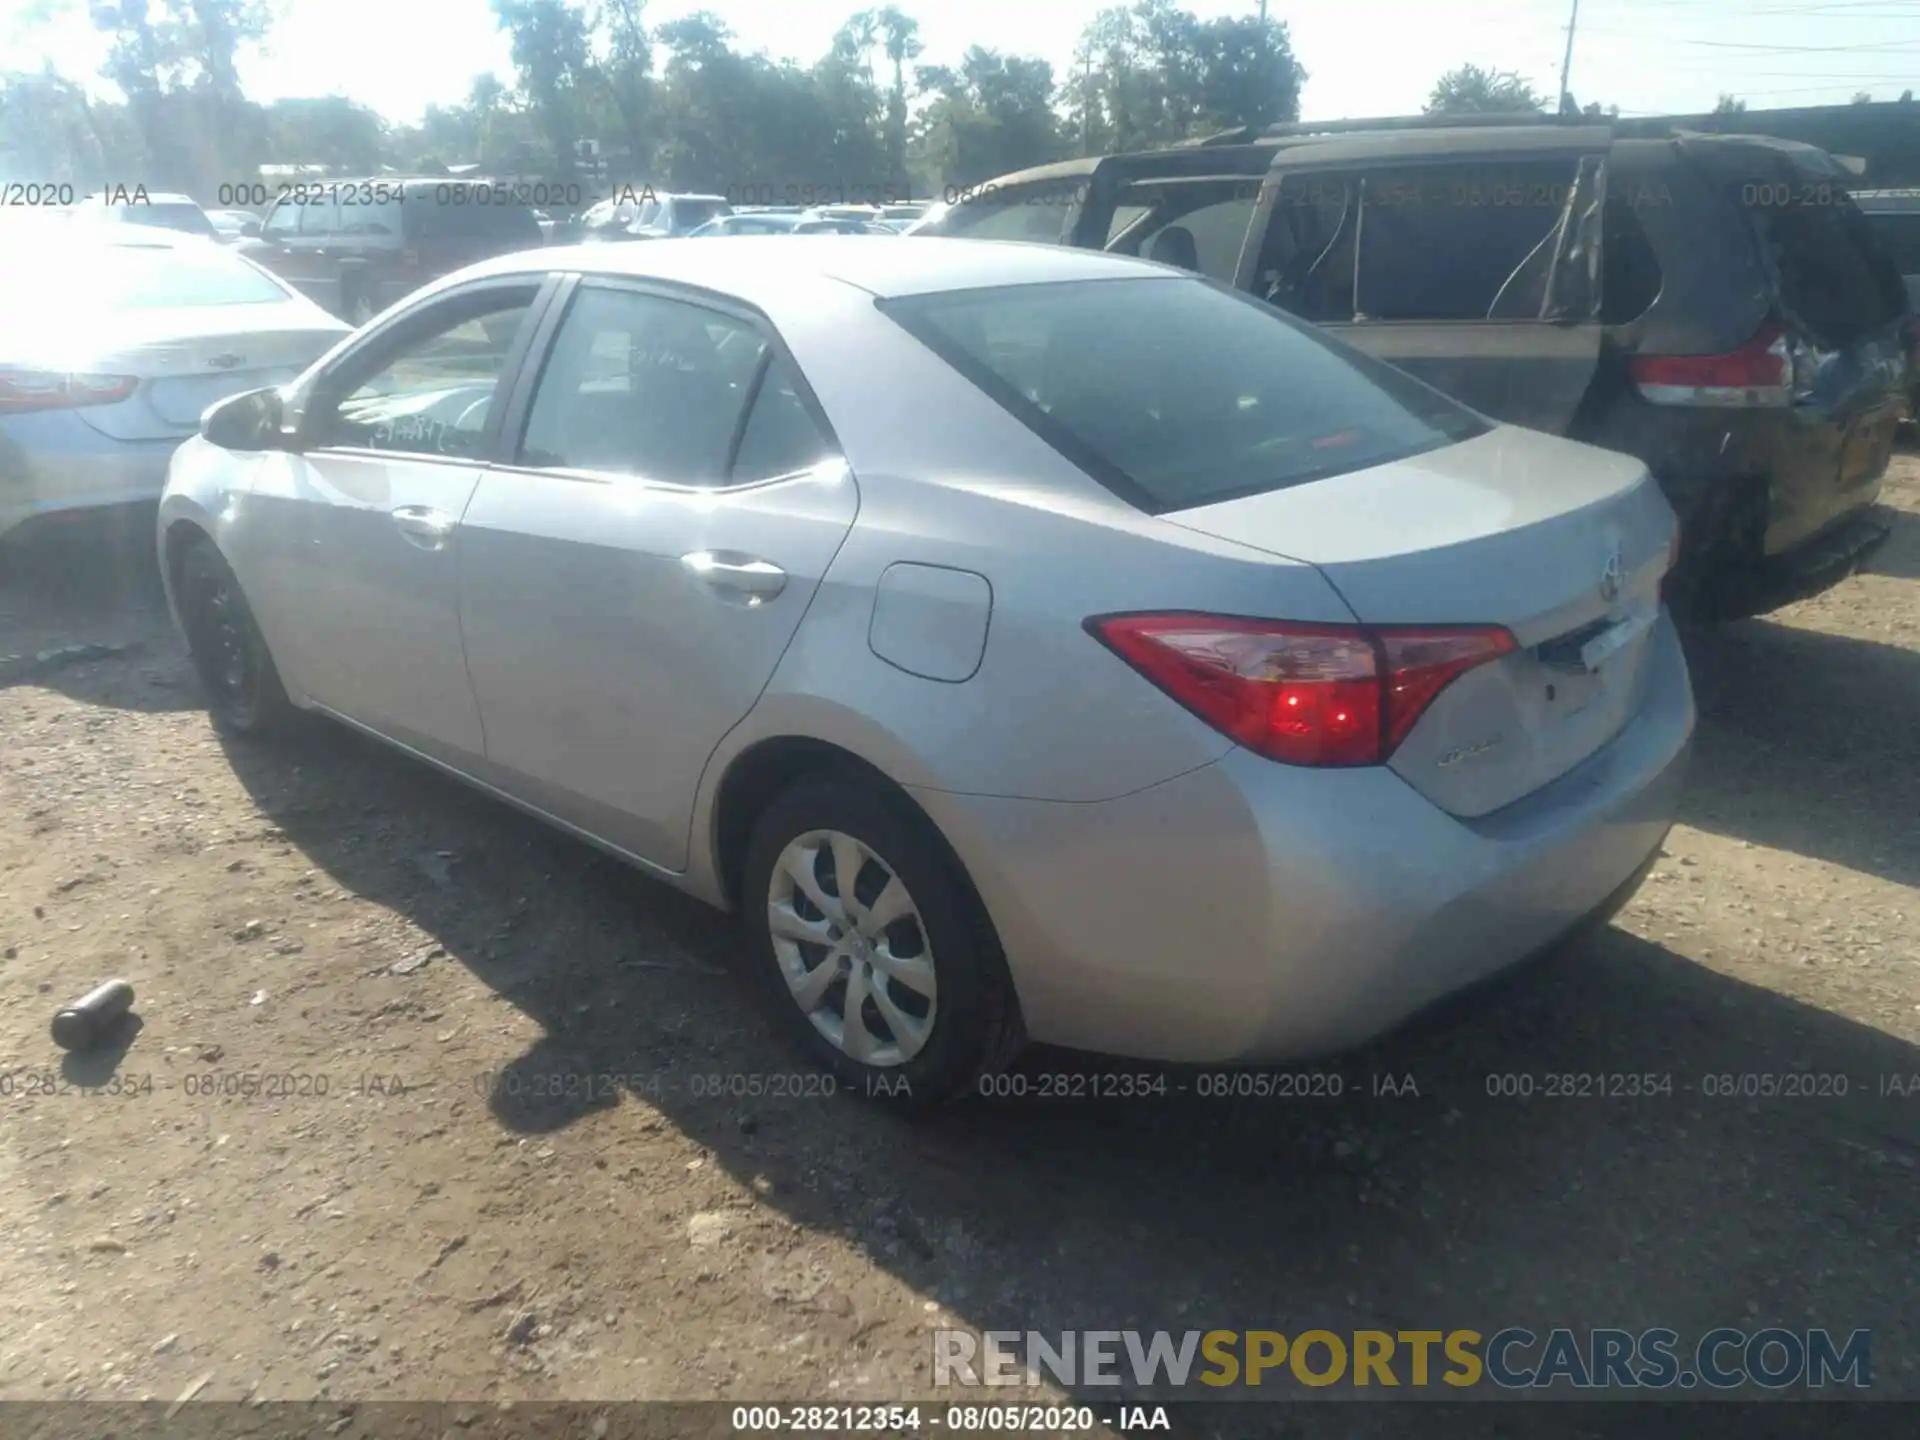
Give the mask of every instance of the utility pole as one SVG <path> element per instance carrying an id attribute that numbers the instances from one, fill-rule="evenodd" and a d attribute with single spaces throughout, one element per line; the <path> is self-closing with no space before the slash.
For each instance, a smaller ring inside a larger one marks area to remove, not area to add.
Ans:
<path id="1" fill-rule="evenodd" d="M 1579 0 L 1572 0 L 1572 7 L 1568 26 L 1559 91 L 1558 109 L 1563 113 L 1567 110 L 1569 98 L 1568 84 L 1577 18 Z"/>

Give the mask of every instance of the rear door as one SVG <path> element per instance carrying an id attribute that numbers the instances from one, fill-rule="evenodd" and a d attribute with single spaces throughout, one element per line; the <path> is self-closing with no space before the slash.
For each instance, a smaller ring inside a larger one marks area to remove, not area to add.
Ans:
<path id="1" fill-rule="evenodd" d="M 718 741 L 753 707 L 854 518 L 858 493 L 819 410 L 790 360 L 757 316 L 668 290 L 595 278 L 579 284 L 559 319 L 543 364 L 529 365 L 501 441 L 501 461 L 482 476 L 461 525 L 461 621 L 469 670 L 485 726 L 487 770 L 494 783 L 562 820 L 648 861 L 675 871 L 685 866 L 695 787 Z"/>
<path id="2" fill-rule="evenodd" d="M 1275 154 L 1255 224 L 1263 240 L 1242 255 L 1238 284 L 1498 420 L 1566 434 L 1598 368 L 1601 346 L 1600 237 L 1607 131 L 1580 129 L 1537 140 L 1489 136 L 1466 148 L 1427 136 L 1293 146 Z"/>

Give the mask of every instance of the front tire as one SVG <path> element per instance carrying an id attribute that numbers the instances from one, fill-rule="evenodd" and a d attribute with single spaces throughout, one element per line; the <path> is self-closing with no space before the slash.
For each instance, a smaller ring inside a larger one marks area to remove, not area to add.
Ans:
<path id="1" fill-rule="evenodd" d="M 175 595 L 192 659 L 206 697 L 210 718 L 216 729 L 232 735 L 259 735 L 283 729 L 294 712 L 266 644 L 232 569 L 209 540 L 193 540 L 179 559 L 175 574 Z"/>
<path id="2" fill-rule="evenodd" d="M 967 881 L 928 823 L 904 801 L 858 772 L 838 771 L 804 778 L 769 804 L 752 831 L 743 872 L 740 905 L 754 969 L 782 1029 L 796 1045 L 855 1092 L 911 1109 L 955 1098 L 1013 1058 L 1022 1038 L 1011 981 L 990 924 Z"/>

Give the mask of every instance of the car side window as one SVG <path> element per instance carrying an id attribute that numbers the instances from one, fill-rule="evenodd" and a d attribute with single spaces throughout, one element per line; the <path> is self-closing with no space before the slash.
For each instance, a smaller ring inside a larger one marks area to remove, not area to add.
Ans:
<path id="1" fill-rule="evenodd" d="M 749 323 L 703 306 L 654 294 L 589 285 L 578 291 L 561 325 L 532 401 L 516 462 L 527 467 L 604 471 L 682 485 L 715 486 L 726 483 L 729 454 L 751 383 L 768 343 Z"/>
<path id="2" fill-rule="evenodd" d="M 745 425 L 729 477 L 734 484 L 769 479 L 807 470 L 833 455 L 834 447 L 816 422 L 801 394 L 796 371 L 784 357 L 777 354 L 770 357 Z"/>
<path id="3" fill-rule="evenodd" d="M 263 236 L 288 237 L 299 233 L 303 207 L 289 199 L 279 201 L 267 216 L 261 227 Z"/>
<path id="4" fill-rule="evenodd" d="M 1254 288 L 1259 297 L 1303 319 L 1318 323 L 1337 323 L 1352 320 L 1355 241 L 1359 209 L 1357 180 L 1349 175 L 1315 173 L 1285 176 L 1276 196 Z"/>
<path id="5" fill-rule="evenodd" d="M 338 377 L 323 377 L 315 404 L 309 407 L 304 439 L 313 446 L 480 458 L 487 425 L 514 340 L 532 305 L 538 287 L 487 290 L 449 299 L 416 319 L 396 345 L 348 359 Z"/>
<path id="6" fill-rule="evenodd" d="M 1550 255 L 1578 175 L 1575 161 L 1556 158 L 1542 161 L 1480 163 L 1439 167 L 1398 167 L 1369 171 L 1364 181 L 1357 261 L 1359 276 L 1355 305 L 1361 317 L 1376 320 L 1472 320 L 1539 317 Z"/>

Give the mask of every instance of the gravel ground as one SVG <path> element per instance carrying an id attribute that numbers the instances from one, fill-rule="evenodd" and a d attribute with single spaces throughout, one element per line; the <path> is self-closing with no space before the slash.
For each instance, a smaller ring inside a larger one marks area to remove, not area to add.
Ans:
<path id="1" fill-rule="evenodd" d="M 424 769 L 322 724 L 290 744 L 222 743 L 207 726 L 184 655 L 137 563 L 85 538 L 12 557 L 1 610 L 0 729 L 0 1398 L 174 1397 L 198 1380 L 205 1399 L 876 1399 L 929 1396 L 933 1328 L 1476 1328 L 1620 1325 L 1872 1328 L 1876 1392 L 1920 1397 L 1915 1308 L 1920 1051 L 1920 458 L 1899 458 L 1885 498 L 1899 531 L 1868 572 L 1780 614 L 1689 638 L 1703 716 L 1690 794 L 1661 864 L 1615 926 L 1328 1070 L 1346 1083 L 1340 1100 L 974 1102 L 914 1123 L 810 1088 L 735 974 L 730 922 Z M 62 1058 L 45 1029 L 55 1007 L 113 974 L 137 986 L 140 1028 L 104 1057 Z M 1639 1099 L 1543 1098 L 1549 1074 L 1668 1075 L 1672 1093 Z M 1816 1097 L 1737 1099 L 1712 1094 L 1721 1075 L 1787 1075 Z M 1501 1076 L 1535 1077 L 1531 1099 L 1489 1095 Z M 1092 1062 L 1040 1054 L 1034 1073 Z"/>

